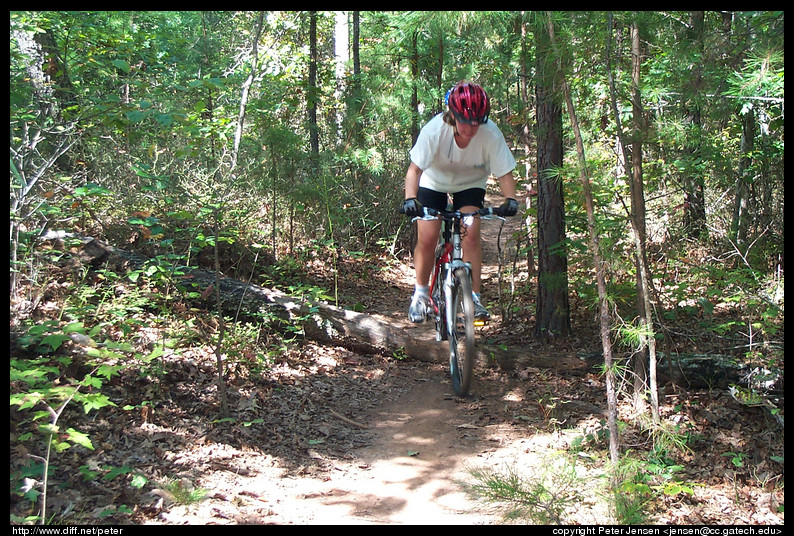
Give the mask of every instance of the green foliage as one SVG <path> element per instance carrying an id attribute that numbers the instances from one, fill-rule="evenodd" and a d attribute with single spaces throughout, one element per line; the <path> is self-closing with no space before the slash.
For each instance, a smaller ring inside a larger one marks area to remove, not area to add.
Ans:
<path id="1" fill-rule="evenodd" d="M 656 500 L 663 495 L 672 496 L 683 494 L 692 495 L 699 484 L 685 480 L 682 476 L 686 468 L 674 460 L 678 455 L 689 451 L 692 437 L 686 430 L 682 431 L 679 425 L 674 426 L 667 423 L 650 423 L 642 430 L 648 437 L 651 447 L 647 452 L 628 451 L 621 457 L 618 465 L 610 468 L 610 479 L 612 483 L 608 490 L 615 519 L 619 524 L 646 524 L 650 522 L 649 511 Z M 604 449 L 607 443 L 609 431 L 605 419 L 582 435 L 572 439 L 570 449 L 572 453 L 584 456 L 588 453 Z M 620 423 L 620 429 L 625 431 L 626 423 Z"/>
<path id="2" fill-rule="evenodd" d="M 50 456 L 53 451 L 57 454 L 76 445 L 91 450 L 95 450 L 89 436 L 71 427 L 63 429 L 59 422 L 62 412 L 72 400 L 81 405 L 85 413 L 115 405 L 107 396 L 98 391 L 106 380 L 118 373 L 120 367 L 104 364 L 96 367 L 79 382 L 61 385 L 56 385 L 54 380 L 64 377 L 62 369 L 72 364 L 71 357 L 51 359 L 43 357 L 36 359 L 11 359 L 10 372 L 11 389 L 10 404 L 23 414 L 22 421 L 31 431 L 23 435 L 24 439 L 44 445 L 44 455 L 36 458 L 43 460 L 41 492 L 34 489 L 35 481 L 25 470 L 12 474 L 12 479 L 17 481 L 17 492 L 32 502 L 37 502 L 41 493 L 41 519 L 46 520 L 47 485 L 50 469 Z M 49 418 L 49 422 L 34 424 L 45 418 Z M 49 335 L 42 338 L 42 343 L 53 337 Z M 63 340 L 59 340 L 55 346 L 59 347 Z M 81 392 L 81 388 L 85 388 L 87 392 Z M 88 389 L 98 389 L 94 393 Z M 80 331 L 72 328 L 73 333 Z"/>
<path id="3" fill-rule="evenodd" d="M 505 507 L 505 519 L 509 521 L 527 520 L 537 524 L 561 524 L 566 522 L 566 512 L 583 500 L 580 487 L 584 484 L 582 478 L 578 476 L 575 463 L 564 455 L 538 465 L 543 468 L 527 476 L 511 468 L 502 471 L 491 469 L 474 469 L 469 471 L 475 482 L 466 488 L 473 496 L 487 502 L 500 504 Z"/>
<path id="4" fill-rule="evenodd" d="M 615 471 L 618 484 L 612 491 L 616 518 L 620 524 L 641 524 L 649 522 L 648 510 L 653 501 L 662 495 L 673 496 L 683 494 L 692 495 L 697 484 L 683 480 L 677 475 L 685 468 L 674 463 L 668 455 L 668 451 L 657 444 L 643 461 L 631 454 L 624 457 Z"/>
<path id="5" fill-rule="evenodd" d="M 189 506 L 204 499 L 208 491 L 202 488 L 196 488 L 189 482 L 181 479 L 169 482 L 166 486 L 166 489 L 175 502 L 181 505 Z"/>

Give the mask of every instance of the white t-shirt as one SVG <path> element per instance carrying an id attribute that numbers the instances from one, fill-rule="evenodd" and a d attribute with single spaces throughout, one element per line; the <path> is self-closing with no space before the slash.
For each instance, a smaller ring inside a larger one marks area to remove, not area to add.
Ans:
<path id="1" fill-rule="evenodd" d="M 410 153 L 411 161 L 423 171 L 419 183 L 420 187 L 428 188 L 437 192 L 454 193 L 472 188 L 486 188 L 487 180 L 490 175 L 501 177 L 514 169 L 516 162 L 499 128 L 491 121 L 481 124 L 477 133 L 466 148 L 460 149 L 454 139 L 454 127 L 445 123 L 440 113 L 432 119 L 422 128 L 415 144 Z"/>

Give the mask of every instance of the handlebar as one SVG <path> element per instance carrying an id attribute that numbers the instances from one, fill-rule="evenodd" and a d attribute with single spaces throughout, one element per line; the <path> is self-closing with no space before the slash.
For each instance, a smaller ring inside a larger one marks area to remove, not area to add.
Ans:
<path id="1" fill-rule="evenodd" d="M 500 207 L 485 207 L 473 212 L 464 213 L 459 211 L 454 211 L 438 210 L 428 207 L 423 206 L 422 210 L 425 215 L 416 217 L 416 219 L 451 219 L 457 217 L 463 218 L 473 216 L 490 216 L 505 217 Z M 399 211 L 400 214 L 404 214 L 404 208 L 400 206 Z"/>

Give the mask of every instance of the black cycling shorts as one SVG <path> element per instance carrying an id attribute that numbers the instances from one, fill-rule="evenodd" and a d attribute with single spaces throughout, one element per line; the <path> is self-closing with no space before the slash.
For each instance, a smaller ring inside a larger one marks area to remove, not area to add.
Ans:
<path id="1" fill-rule="evenodd" d="M 417 199 L 423 206 L 432 208 L 436 210 L 446 210 L 448 207 L 448 195 L 451 195 L 453 202 L 453 210 L 458 210 L 463 207 L 472 206 L 483 209 L 486 190 L 479 188 L 474 188 L 451 194 L 444 193 L 421 187 L 418 192 Z"/>

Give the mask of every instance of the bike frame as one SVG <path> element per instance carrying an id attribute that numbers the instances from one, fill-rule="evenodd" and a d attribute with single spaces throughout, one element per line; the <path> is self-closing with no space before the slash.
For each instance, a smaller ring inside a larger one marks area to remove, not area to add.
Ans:
<path id="1" fill-rule="evenodd" d="M 430 282 L 430 302 L 435 320 L 436 340 L 450 340 L 450 370 L 453 388 L 458 395 L 466 396 L 470 387 L 475 356 L 475 336 L 474 327 L 483 324 L 475 322 L 472 292 L 472 275 L 471 264 L 463 260 L 462 237 L 462 229 L 468 218 L 496 216 L 503 219 L 499 209 L 486 208 L 470 213 L 462 213 L 458 211 L 439 211 L 423 207 L 424 216 L 415 216 L 413 220 L 426 219 L 441 219 L 440 241 L 441 247 L 437 249 Z"/>
<path id="2" fill-rule="evenodd" d="M 462 240 L 460 227 L 462 223 L 462 217 L 451 221 L 442 218 L 441 241 L 443 249 L 436 259 L 430 282 L 430 289 L 434 288 L 439 277 L 443 277 L 443 291 L 446 304 L 451 304 L 453 299 L 452 293 L 454 284 L 453 275 L 456 269 L 463 268 L 469 278 L 471 275 L 471 264 L 463 261 Z M 447 306 L 445 310 L 445 320 L 448 334 L 455 329 L 455 312 L 453 307 Z M 440 314 L 439 307 L 431 295 L 431 303 L 436 318 Z M 437 327 L 437 341 L 445 338 Z"/>

